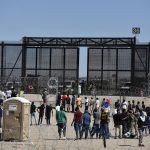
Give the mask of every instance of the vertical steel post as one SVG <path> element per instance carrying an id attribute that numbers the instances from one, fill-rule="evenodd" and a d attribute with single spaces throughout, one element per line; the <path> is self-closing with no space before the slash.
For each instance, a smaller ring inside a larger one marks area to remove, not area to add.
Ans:
<path id="1" fill-rule="evenodd" d="M 23 37 L 22 51 L 22 71 L 21 76 L 24 77 L 26 76 L 26 68 L 27 70 L 26 65 L 26 56 L 27 52 L 26 43 L 26 37 Z"/>

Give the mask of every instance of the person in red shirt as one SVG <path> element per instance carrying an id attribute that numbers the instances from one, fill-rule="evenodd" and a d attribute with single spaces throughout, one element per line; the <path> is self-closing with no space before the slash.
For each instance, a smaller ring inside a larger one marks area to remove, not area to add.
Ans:
<path id="1" fill-rule="evenodd" d="M 62 105 L 65 112 L 65 108 L 67 96 L 64 94 L 63 95 L 61 99 L 62 103 Z"/>
<path id="2" fill-rule="evenodd" d="M 67 108 L 67 112 L 70 112 L 70 98 L 68 93 L 66 99 Z"/>
<path id="3" fill-rule="evenodd" d="M 79 137 L 81 140 L 82 136 L 81 132 L 82 122 L 82 117 L 83 115 L 79 108 L 80 107 L 76 107 L 75 111 L 77 112 L 74 113 L 74 117 L 72 122 L 71 125 L 71 127 L 74 123 L 74 127 L 76 135 L 76 139 L 74 140 L 78 140 Z"/>

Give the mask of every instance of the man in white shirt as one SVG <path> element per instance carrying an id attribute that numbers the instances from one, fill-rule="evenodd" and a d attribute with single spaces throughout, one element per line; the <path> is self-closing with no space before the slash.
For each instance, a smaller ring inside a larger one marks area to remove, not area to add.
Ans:
<path id="1" fill-rule="evenodd" d="M 11 90 L 7 90 L 6 93 L 7 99 L 11 97 L 12 91 Z"/>
<path id="2" fill-rule="evenodd" d="M 98 98 L 96 98 L 96 107 L 98 110 L 100 106 L 100 102 Z"/>

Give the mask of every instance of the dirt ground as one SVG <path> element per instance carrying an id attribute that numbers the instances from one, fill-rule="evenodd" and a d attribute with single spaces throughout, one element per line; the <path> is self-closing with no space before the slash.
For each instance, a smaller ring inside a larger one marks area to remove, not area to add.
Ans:
<path id="1" fill-rule="evenodd" d="M 112 135 L 110 139 L 107 139 L 107 146 L 108 147 L 104 148 L 102 139 L 96 139 L 95 137 L 92 139 L 88 138 L 90 139 L 75 140 L 75 134 L 73 126 L 71 126 L 71 124 L 73 117 L 73 113 L 66 113 L 67 117 L 67 125 L 66 140 L 59 140 L 58 135 L 55 117 L 55 111 L 54 109 L 54 114 L 52 118 L 51 119 L 51 124 L 50 126 L 46 125 L 45 120 L 44 118 L 43 123 L 42 125 L 35 125 L 33 119 L 33 124 L 30 128 L 30 137 L 28 141 L 20 142 L 12 142 L 0 141 L 0 150 L 100 150 L 104 149 L 111 150 L 150 150 L 150 137 L 145 135 L 143 140 L 145 145 L 145 147 L 138 147 L 138 139 L 114 139 L 114 130 L 112 118 L 109 125 L 111 134 Z M 37 107 L 41 103 L 37 102 L 36 102 Z M 36 117 L 38 121 L 38 113 L 36 113 Z M 146 103 L 149 104 L 149 102 Z M 92 120 L 93 122 L 93 117 Z"/>

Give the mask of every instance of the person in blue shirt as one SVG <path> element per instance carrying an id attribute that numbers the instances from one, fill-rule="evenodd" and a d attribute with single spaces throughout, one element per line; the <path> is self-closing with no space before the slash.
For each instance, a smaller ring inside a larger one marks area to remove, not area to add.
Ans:
<path id="1" fill-rule="evenodd" d="M 87 111 L 89 110 L 85 110 L 84 115 L 83 113 L 82 125 L 81 138 L 82 138 L 84 131 L 85 133 L 85 139 L 87 139 L 89 130 L 90 130 L 91 116 L 91 114 Z"/>

